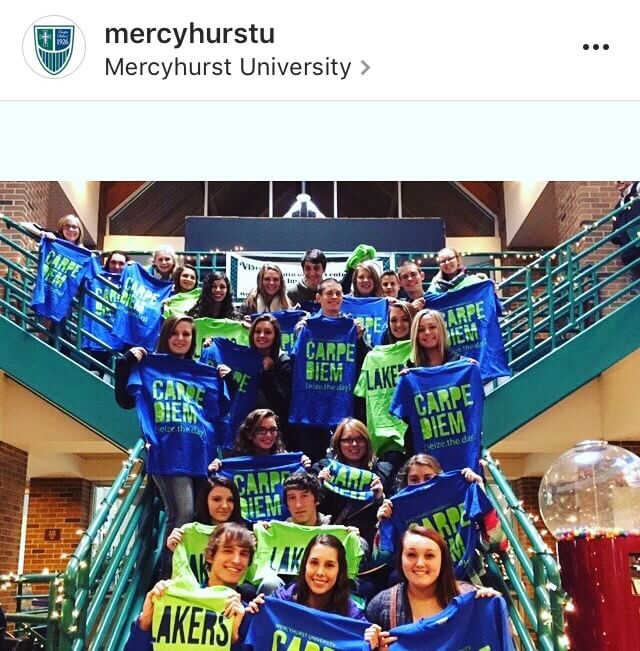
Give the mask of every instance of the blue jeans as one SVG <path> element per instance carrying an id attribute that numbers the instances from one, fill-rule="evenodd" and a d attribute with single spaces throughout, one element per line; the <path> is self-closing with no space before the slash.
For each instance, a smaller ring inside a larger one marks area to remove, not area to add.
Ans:
<path id="1" fill-rule="evenodd" d="M 195 498 L 199 489 L 207 480 L 203 477 L 153 475 L 152 477 L 157 487 L 164 505 L 167 517 L 167 536 L 173 529 L 193 521 L 195 508 Z M 161 559 L 160 579 L 168 579 L 171 575 L 171 552 L 166 546 L 166 539 L 161 542 L 163 549 Z"/>

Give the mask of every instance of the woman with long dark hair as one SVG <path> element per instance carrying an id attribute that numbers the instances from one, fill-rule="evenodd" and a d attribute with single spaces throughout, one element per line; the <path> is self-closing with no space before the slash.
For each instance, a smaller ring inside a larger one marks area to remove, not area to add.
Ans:
<path id="1" fill-rule="evenodd" d="M 206 276 L 203 283 L 201 296 L 194 307 L 187 313 L 194 318 L 199 318 L 206 317 L 220 319 L 226 318 L 231 319 L 238 319 L 239 315 L 233 306 L 231 285 L 228 278 L 224 272 L 216 271 Z"/>
<path id="2" fill-rule="evenodd" d="M 347 571 L 346 551 L 338 538 L 329 534 L 319 534 L 309 541 L 300 563 L 300 571 L 297 580 L 287 587 L 278 589 L 272 596 L 278 599 L 289 601 L 327 612 L 365 621 L 363 612 L 350 597 L 350 586 Z M 264 602 L 263 595 L 259 595 L 248 607 L 249 612 L 257 612 Z"/>
<path id="3" fill-rule="evenodd" d="M 207 479 L 206 483 L 201 486 L 195 500 L 195 521 L 205 525 L 213 525 L 218 526 L 227 522 L 234 522 L 238 524 L 244 524 L 241 512 L 240 497 L 235 483 L 229 479 L 215 475 Z M 183 541 L 182 528 L 173 528 L 167 539 L 167 547 L 173 552 L 177 546 Z"/>

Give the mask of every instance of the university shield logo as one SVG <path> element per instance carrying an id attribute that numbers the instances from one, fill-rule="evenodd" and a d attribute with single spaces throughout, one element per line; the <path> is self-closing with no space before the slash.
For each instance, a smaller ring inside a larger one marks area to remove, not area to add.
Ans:
<path id="1" fill-rule="evenodd" d="M 74 39 L 74 25 L 58 26 L 38 25 L 34 27 L 34 38 L 37 57 L 39 62 L 46 71 L 52 75 L 56 75 L 63 71 L 69 62 L 73 51 Z"/>

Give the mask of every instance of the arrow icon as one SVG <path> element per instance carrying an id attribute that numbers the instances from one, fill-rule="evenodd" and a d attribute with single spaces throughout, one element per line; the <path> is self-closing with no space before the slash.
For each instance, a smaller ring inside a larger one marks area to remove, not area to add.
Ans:
<path id="1" fill-rule="evenodd" d="M 369 64 L 364 60 L 361 60 L 361 64 L 363 65 L 363 70 L 361 71 L 361 75 L 363 75 L 367 73 L 370 68 Z"/>

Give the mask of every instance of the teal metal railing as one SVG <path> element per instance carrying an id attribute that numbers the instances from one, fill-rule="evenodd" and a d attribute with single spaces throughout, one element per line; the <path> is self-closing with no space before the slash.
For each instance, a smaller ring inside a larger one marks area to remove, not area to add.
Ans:
<path id="1" fill-rule="evenodd" d="M 490 480 L 486 485 L 487 494 L 495 507 L 504 533 L 510 544 L 508 550 L 485 555 L 488 568 L 495 582 L 507 600 L 510 617 L 522 648 L 528 651 L 562 651 L 567 648 L 563 615 L 567 597 L 561 586 L 558 566 L 552 551 L 544 541 L 534 524 L 530 515 L 524 511 L 522 504 L 516 497 L 497 463 L 488 452 L 484 451 L 484 464 L 490 475 Z"/>
<path id="2" fill-rule="evenodd" d="M 130 613 L 140 610 L 160 556 L 164 539 L 165 519 L 160 500 L 144 472 L 144 443 L 141 439 L 132 450 L 122 469 L 69 560 L 65 571 L 58 579 L 59 597 L 50 609 L 50 617 L 57 622 L 56 630 L 50 641 L 47 637 L 47 651 L 81 651 L 88 648 L 112 651 L 121 648 L 128 635 L 131 621 Z"/>

